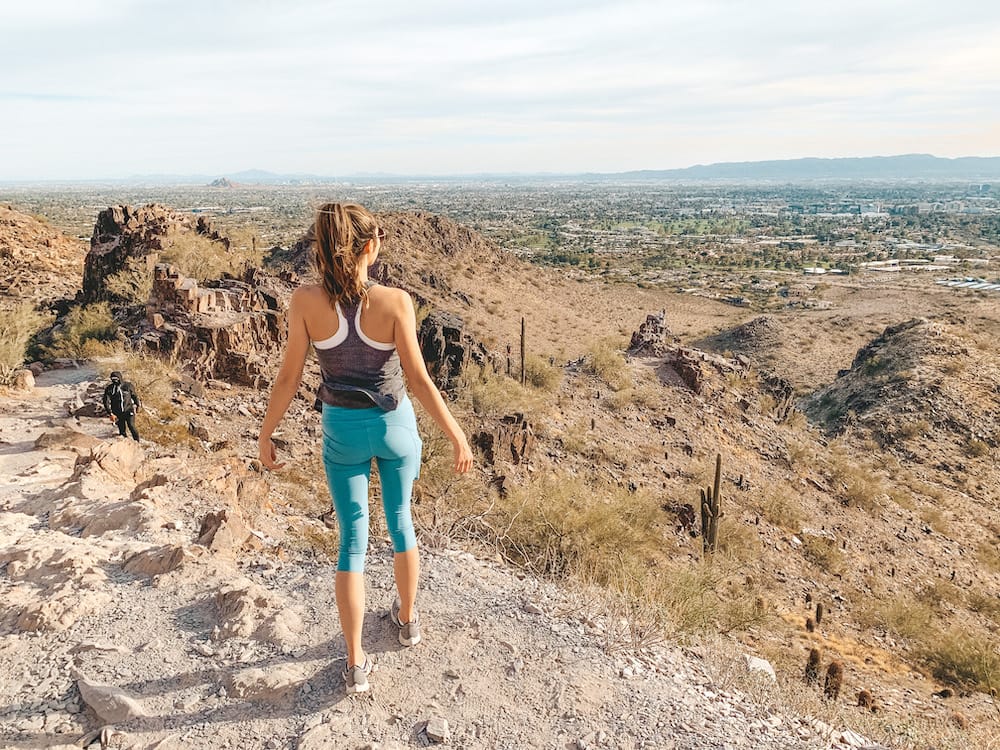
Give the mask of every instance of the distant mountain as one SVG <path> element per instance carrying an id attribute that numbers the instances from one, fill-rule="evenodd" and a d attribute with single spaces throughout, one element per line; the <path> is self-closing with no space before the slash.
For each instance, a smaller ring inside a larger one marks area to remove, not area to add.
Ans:
<path id="1" fill-rule="evenodd" d="M 986 180 L 1000 179 L 1000 157 L 977 157 L 943 158 L 925 154 L 910 154 L 894 156 L 847 158 L 810 158 L 749 162 L 731 162 L 692 166 L 687 168 L 666 170 L 645 170 L 587 176 L 599 179 L 683 180 L 697 181 L 708 180 L 773 181 L 933 179 Z"/>
<path id="2" fill-rule="evenodd" d="M 122 179 L 63 180 L 42 182 L 87 183 L 201 185 L 225 179 L 235 186 L 268 185 L 380 184 L 437 182 L 446 183 L 508 183 L 565 182 L 662 181 L 803 182 L 837 180 L 921 180 L 1000 181 L 1000 157 L 974 157 L 944 158 L 926 154 L 908 154 L 891 156 L 834 158 L 807 158 L 780 160 L 717 163 L 665 170 L 640 170 L 606 173 L 512 173 L 490 172 L 458 174 L 398 174 L 378 172 L 355 173 L 336 176 L 305 173 L 280 173 L 254 169 L 221 175 L 187 174 L 155 174 L 135 175 Z M 0 179 L 0 184 L 34 184 L 30 181 L 7 181 Z"/>

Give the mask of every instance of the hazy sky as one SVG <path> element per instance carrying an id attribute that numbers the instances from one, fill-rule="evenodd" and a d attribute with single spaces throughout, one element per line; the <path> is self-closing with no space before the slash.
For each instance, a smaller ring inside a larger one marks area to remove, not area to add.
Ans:
<path id="1" fill-rule="evenodd" d="M 799 0 L 700 0 L 647 2 L 575 0 L 301 2 L 254 0 L 4 0 L 0 19 L 0 180 L 100 178 L 155 173 L 224 174 L 248 168 L 333 175 L 369 172 L 444 174 L 484 172 L 605 171 L 682 167 L 698 163 L 818 156 L 862 156 L 922 152 L 941 156 L 1000 155 L 1000 4 L 993 0 L 875 0 L 810 3 Z"/>

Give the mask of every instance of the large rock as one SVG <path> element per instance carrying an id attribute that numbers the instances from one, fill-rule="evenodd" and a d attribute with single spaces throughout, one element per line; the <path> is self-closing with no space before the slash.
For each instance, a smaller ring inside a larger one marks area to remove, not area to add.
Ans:
<path id="1" fill-rule="evenodd" d="M 173 266 L 159 265 L 155 267 L 152 293 L 146 308 L 146 327 L 136 338 L 137 342 L 172 359 L 184 359 L 194 376 L 200 380 L 221 379 L 256 387 L 265 385 L 272 369 L 275 356 L 284 339 L 285 317 L 283 305 L 279 302 L 280 294 L 266 286 L 276 282 L 257 271 L 248 272 L 243 279 L 223 279 L 202 284 L 185 276 Z"/>
<path id="2" fill-rule="evenodd" d="M 43 450 L 63 450 L 75 452 L 79 455 L 90 455 L 93 449 L 101 445 L 103 441 L 88 434 L 66 427 L 56 427 L 42 433 L 34 442 L 35 448 Z"/>
<path id="3" fill-rule="evenodd" d="M 437 310 L 432 312 L 422 321 L 418 334 L 421 352 L 430 373 L 439 387 L 445 390 L 452 389 L 470 361 L 480 365 L 493 362 L 487 349 L 465 332 L 465 323 L 459 315 Z"/>
<path id="4" fill-rule="evenodd" d="M 232 555 L 251 539 L 252 534 L 237 511 L 230 509 L 223 509 L 206 514 L 202 521 L 196 542 L 217 554 Z"/>
<path id="5" fill-rule="evenodd" d="M 123 564 L 124 570 L 135 575 L 142 575 L 151 577 L 164 574 L 174 570 L 191 560 L 195 559 L 194 553 L 185 546 L 179 545 L 164 545 L 145 550 L 134 554 L 126 558 Z"/>
<path id="6" fill-rule="evenodd" d="M 661 311 L 657 313 L 647 315 L 646 321 L 641 324 L 638 330 L 633 333 L 627 352 L 634 356 L 662 356 L 678 341 L 667 326 L 665 321 L 666 311 Z"/>
<path id="7" fill-rule="evenodd" d="M 15 371 L 12 376 L 11 388 L 16 391 L 30 391 L 34 389 L 35 385 L 35 379 L 31 369 L 21 369 Z"/>
<path id="8" fill-rule="evenodd" d="M 486 462 L 492 465 L 504 461 L 517 465 L 528 462 L 535 443 L 533 427 L 521 413 L 503 417 L 492 429 L 479 432 L 473 436 L 473 442 L 482 453 Z"/>
<path id="9" fill-rule="evenodd" d="M 148 715 L 140 702 L 137 698 L 121 688 L 89 680 L 78 674 L 77 685 L 83 702 L 90 707 L 102 722 L 106 724 L 122 724 L 138 718 L 142 718 Z"/>
<path id="10" fill-rule="evenodd" d="M 239 579 L 218 589 L 215 596 L 216 611 L 218 620 L 216 637 L 221 640 L 231 638 L 251 638 L 281 647 L 290 645 L 296 641 L 304 626 L 298 610 L 289 606 L 277 595 L 246 579 Z"/>
<path id="11" fill-rule="evenodd" d="M 135 440 L 115 440 L 110 442 L 103 442 L 93 447 L 89 456 L 77 458 L 76 474 L 87 469 L 99 468 L 113 480 L 122 483 L 130 483 L 135 480 L 145 457 L 143 450 Z"/>

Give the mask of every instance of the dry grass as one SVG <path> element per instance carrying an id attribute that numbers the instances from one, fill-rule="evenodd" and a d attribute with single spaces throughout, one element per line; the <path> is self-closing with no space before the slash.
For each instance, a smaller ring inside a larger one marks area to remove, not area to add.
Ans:
<path id="1" fill-rule="evenodd" d="M 946 711 L 901 713 L 897 710 L 882 710 L 876 713 L 857 709 L 854 699 L 859 688 L 870 686 L 857 683 L 857 678 L 849 669 L 844 693 L 838 701 L 826 700 L 820 687 L 806 684 L 802 678 L 807 655 L 805 651 L 778 646 L 760 653 L 774 665 L 778 678 L 775 683 L 745 669 L 743 655 L 747 650 L 732 640 L 709 636 L 700 641 L 705 668 L 714 685 L 723 690 L 738 691 L 764 714 L 772 714 L 777 706 L 786 718 L 794 716 L 814 717 L 835 728 L 849 728 L 886 747 L 913 750 L 966 750 L 972 748 L 988 748 L 995 737 L 994 727 L 989 721 L 963 730 L 954 724 Z M 836 654 L 829 653 L 821 656 L 824 667 Z M 875 701 L 879 703 L 881 696 L 875 690 Z"/>
<path id="2" fill-rule="evenodd" d="M 775 486 L 766 488 L 763 493 L 758 499 L 756 505 L 762 517 L 770 523 L 786 530 L 796 532 L 801 528 L 803 517 L 802 509 L 795 499 L 795 494 L 790 487 Z"/>
<path id="3" fill-rule="evenodd" d="M 616 342 L 612 339 L 601 339 L 590 346 L 585 358 L 585 367 L 586 371 L 602 380 L 615 391 L 620 391 L 629 387 L 632 382 L 627 363 Z"/>
<path id="4" fill-rule="evenodd" d="M 845 556 L 835 541 L 824 537 L 806 535 L 803 540 L 802 553 L 807 560 L 830 575 L 842 575 L 846 567 L 846 560 Z"/>
<path id="5" fill-rule="evenodd" d="M 491 369 L 470 365 L 462 375 L 459 396 L 460 403 L 470 408 L 477 416 L 496 417 L 520 412 L 530 417 L 537 417 L 551 401 L 545 391 L 528 386 L 521 386 L 519 382 L 502 374 L 495 373 Z"/>
<path id="6" fill-rule="evenodd" d="M 526 384 L 534 388 L 547 392 L 553 392 L 558 389 L 563 379 L 563 369 L 553 364 L 547 359 L 537 355 L 528 354 L 525 361 L 525 376 Z"/>
<path id="7" fill-rule="evenodd" d="M 940 681 L 989 693 L 1000 690 L 1000 652 L 995 639 L 988 632 L 953 626 L 949 629 L 929 634 L 917 645 L 917 657 L 930 671 L 934 677 Z"/>
<path id="8" fill-rule="evenodd" d="M 9 384 L 15 371 L 23 366 L 29 341 L 48 322 L 48 317 L 36 311 L 30 303 L 22 303 L 12 308 L 0 310 L 0 385 Z"/>
<path id="9" fill-rule="evenodd" d="M 855 613 L 855 617 L 861 626 L 867 628 L 878 628 L 888 633 L 908 639 L 915 639 L 927 633 L 930 629 L 935 617 L 934 610 L 924 602 L 907 594 L 901 594 L 886 600 L 878 599 L 871 600 L 866 607 Z"/>
<path id="10" fill-rule="evenodd" d="M 240 276 L 249 268 L 260 264 L 263 254 L 262 249 L 253 251 L 249 237 L 241 235 L 234 241 L 232 240 L 228 250 L 223 243 L 211 239 L 194 231 L 186 231 L 172 234 L 165 239 L 163 249 L 160 255 L 161 262 L 174 264 L 186 276 L 194 278 L 200 282 L 220 278 L 226 274 Z"/>

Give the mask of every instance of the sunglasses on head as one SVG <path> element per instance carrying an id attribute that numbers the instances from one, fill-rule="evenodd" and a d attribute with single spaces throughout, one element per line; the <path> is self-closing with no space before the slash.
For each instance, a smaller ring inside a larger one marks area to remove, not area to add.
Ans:
<path id="1" fill-rule="evenodd" d="M 377 238 L 381 241 L 385 239 L 386 235 L 385 231 L 382 227 L 378 227 L 376 233 Z"/>

